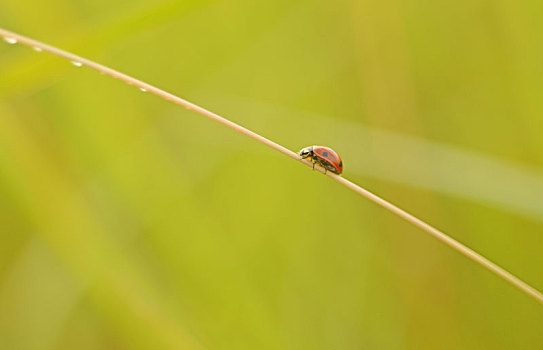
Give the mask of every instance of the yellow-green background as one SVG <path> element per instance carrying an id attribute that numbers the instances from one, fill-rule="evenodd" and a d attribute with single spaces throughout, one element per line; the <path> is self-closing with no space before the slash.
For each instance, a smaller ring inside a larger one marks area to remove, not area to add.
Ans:
<path id="1" fill-rule="evenodd" d="M 86 68 L 76 68 L 63 59 L 25 47 L 1 43 L 0 48 L 0 349 L 314 349 L 543 349 L 543 307 L 509 285 L 407 223 L 321 175 L 244 136 L 178 106 Z M 195 102 L 295 150 L 314 144 L 330 145 L 343 156 L 345 176 L 414 213 L 542 289 L 543 278 L 543 1 L 316 0 L 210 0 L 204 1 L 0 0 L 0 26 L 76 53 L 118 69 Z"/>

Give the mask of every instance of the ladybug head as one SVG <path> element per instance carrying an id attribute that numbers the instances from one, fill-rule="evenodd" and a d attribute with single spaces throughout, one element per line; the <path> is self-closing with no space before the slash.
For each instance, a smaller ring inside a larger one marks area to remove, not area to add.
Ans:
<path id="1" fill-rule="evenodd" d="M 307 158 L 313 155 L 313 148 L 311 145 L 310 147 L 306 147 L 301 150 L 300 150 L 299 154 L 302 158 L 303 159 Z"/>

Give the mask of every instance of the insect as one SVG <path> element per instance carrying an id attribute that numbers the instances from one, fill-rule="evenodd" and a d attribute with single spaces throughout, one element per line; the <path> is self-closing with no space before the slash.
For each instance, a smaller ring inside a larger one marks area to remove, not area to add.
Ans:
<path id="1" fill-rule="evenodd" d="M 343 169 L 343 165 L 342 161 L 340 157 L 335 151 L 328 147 L 322 146 L 310 146 L 302 149 L 299 153 L 303 160 L 309 157 L 313 164 L 313 170 L 316 164 L 318 164 L 324 168 L 326 174 L 326 171 L 330 171 L 336 174 L 340 175 Z"/>

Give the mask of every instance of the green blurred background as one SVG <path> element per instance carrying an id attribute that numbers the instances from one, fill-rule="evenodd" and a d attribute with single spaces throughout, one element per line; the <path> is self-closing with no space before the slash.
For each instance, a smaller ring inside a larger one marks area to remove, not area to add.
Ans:
<path id="1" fill-rule="evenodd" d="M 0 44 L 0 349 L 542 349 L 543 308 L 524 294 L 397 217 L 321 175 L 248 138 L 196 114 L 84 67 L 78 69 L 63 59 L 22 46 Z M 150 1 L 60 0 L 0 0 L 0 26 L 98 61 L 211 109 L 295 151 L 313 143 L 331 146 L 344 157 L 345 176 L 428 221 L 543 290 L 543 97 L 543 5 L 542 1 L 314 0 L 243 1 L 235 0 Z"/>

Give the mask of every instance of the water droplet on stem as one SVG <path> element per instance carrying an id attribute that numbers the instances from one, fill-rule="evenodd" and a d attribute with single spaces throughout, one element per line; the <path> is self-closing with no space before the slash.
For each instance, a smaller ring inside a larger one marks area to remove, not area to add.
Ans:
<path id="1" fill-rule="evenodd" d="M 11 44 L 15 44 L 19 41 L 15 38 L 9 37 L 4 37 L 3 39 L 6 43 Z"/>

